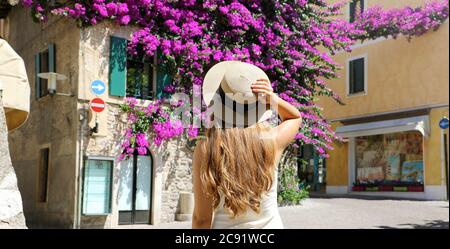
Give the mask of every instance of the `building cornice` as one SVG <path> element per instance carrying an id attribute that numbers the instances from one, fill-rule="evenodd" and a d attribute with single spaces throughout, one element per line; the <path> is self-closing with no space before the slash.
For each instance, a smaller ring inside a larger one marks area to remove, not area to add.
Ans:
<path id="1" fill-rule="evenodd" d="M 395 118 L 409 117 L 412 116 L 425 115 L 429 114 L 430 110 L 436 108 L 440 108 L 449 107 L 449 103 L 445 103 L 443 104 L 437 104 L 420 106 L 412 108 L 399 109 L 399 110 L 383 112 L 366 114 L 330 119 L 327 121 L 332 122 L 340 122 L 346 124 L 355 124 L 360 123 L 377 121 L 390 119 Z"/>

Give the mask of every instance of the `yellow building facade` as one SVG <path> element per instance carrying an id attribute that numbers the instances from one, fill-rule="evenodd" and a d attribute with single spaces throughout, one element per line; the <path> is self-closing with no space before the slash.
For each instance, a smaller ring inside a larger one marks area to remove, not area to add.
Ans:
<path id="1" fill-rule="evenodd" d="M 352 53 L 338 52 L 333 59 L 342 66 L 339 78 L 327 81 L 327 85 L 341 97 L 345 105 L 341 105 L 327 97 L 321 97 L 317 103 L 323 108 L 326 118 L 343 141 L 334 143 L 334 150 L 329 151 L 330 157 L 326 159 L 326 193 L 333 194 L 371 195 L 420 199 L 441 200 L 448 198 L 448 129 L 441 129 L 438 122 L 449 115 L 449 26 L 448 20 L 436 31 L 430 31 L 419 37 L 415 37 L 409 42 L 405 37 L 391 38 L 382 38 L 353 45 Z M 423 5 L 426 1 L 416 0 L 391 1 L 386 0 L 363 0 L 364 8 L 380 5 L 386 8 L 409 6 L 415 7 Z M 348 18 L 351 6 L 349 4 L 343 14 Z"/>

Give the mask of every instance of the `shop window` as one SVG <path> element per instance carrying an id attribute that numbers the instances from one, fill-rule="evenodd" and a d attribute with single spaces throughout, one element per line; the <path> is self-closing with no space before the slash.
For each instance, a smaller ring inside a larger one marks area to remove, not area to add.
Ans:
<path id="1" fill-rule="evenodd" d="M 366 82 L 365 71 L 365 58 L 364 57 L 351 60 L 349 61 L 348 70 L 349 70 L 348 81 L 349 86 L 348 87 L 348 93 L 349 95 L 353 94 L 364 93 L 366 90 L 366 85 L 365 87 Z"/>
<path id="2" fill-rule="evenodd" d="M 56 63 L 55 44 L 51 43 L 46 50 L 45 50 L 35 55 L 35 64 L 36 78 L 35 82 L 36 86 L 36 98 L 38 99 L 48 95 L 49 94 L 48 87 L 48 80 L 38 77 L 39 72 L 40 73 L 55 72 L 56 68 Z"/>
<path id="3" fill-rule="evenodd" d="M 48 183 L 49 161 L 49 157 L 50 149 L 48 148 L 44 148 L 39 151 L 39 163 L 38 168 L 39 166 L 38 179 L 38 194 L 37 196 L 38 202 L 47 202 L 48 190 Z"/>
<path id="4" fill-rule="evenodd" d="M 364 0 L 353 0 L 350 2 L 349 9 L 349 20 L 350 22 L 354 22 L 358 16 L 364 12 Z"/>
<path id="5" fill-rule="evenodd" d="M 109 214 L 111 210 L 112 176 L 113 166 L 113 160 L 109 159 L 98 159 L 88 158 L 85 162 L 84 172 L 83 199 L 83 214 L 88 215 L 100 215 Z"/>
<path id="6" fill-rule="evenodd" d="M 423 137 L 421 133 L 416 131 L 403 132 L 370 136 L 358 137 L 355 139 L 356 143 L 356 178 L 358 184 L 387 185 L 423 185 L 424 180 L 423 155 Z"/>

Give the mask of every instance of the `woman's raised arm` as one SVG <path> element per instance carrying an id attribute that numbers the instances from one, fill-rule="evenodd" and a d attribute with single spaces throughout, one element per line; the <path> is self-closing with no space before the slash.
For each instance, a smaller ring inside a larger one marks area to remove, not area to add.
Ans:
<path id="1" fill-rule="evenodd" d="M 301 114 L 298 109 L 286 101 L 282 99 L 274 92 L 268 79 L 261 79 L 252 85 L 252 90 L 256 93 L 265 95 L 265 101 L 270 104 L 275 111 L 277 111 L 282 121 L 274 130 L 275 132 L 275 137 L 276 145 L 278 150 L 284 150 L 293 140 L 294 142 L 295 137 L 298 132 L 302 122 Z"/>

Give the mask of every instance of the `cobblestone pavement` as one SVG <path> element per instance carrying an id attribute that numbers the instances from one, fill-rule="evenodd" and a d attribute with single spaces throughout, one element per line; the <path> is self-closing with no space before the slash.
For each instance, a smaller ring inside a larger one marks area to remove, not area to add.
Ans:
<path id="1" fill-rule="evenodd" d="M 365 228 L 369 229 L 386 228 L 449 228 L 449 202 L 441 201 L 424 201 L 402 200 L 371 199 L 339 198 L 312 198 L 306 200 L 299 206 L 280 207 L 280 214 L 284 222 L 285 228 L 318 229 L 324 228 L 343 229 L 352 228 L 356 229 Z M 119 226 L 119 228 L 137 228 L 150 229 L 157 228 L 166 229 L 179 228 L 183 229 L 192 227 L 190 222 L 174 222 L 155 226 L 151 225 Z"/>

